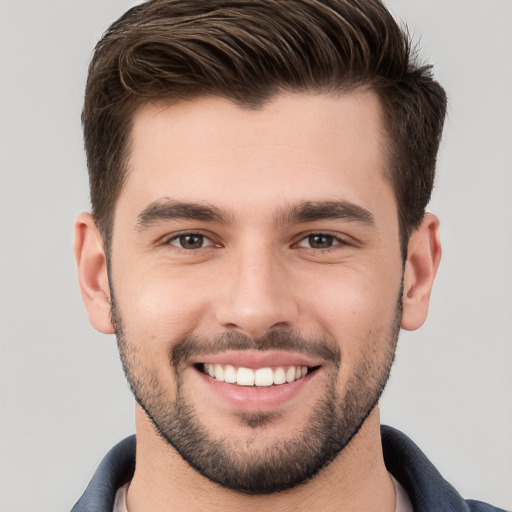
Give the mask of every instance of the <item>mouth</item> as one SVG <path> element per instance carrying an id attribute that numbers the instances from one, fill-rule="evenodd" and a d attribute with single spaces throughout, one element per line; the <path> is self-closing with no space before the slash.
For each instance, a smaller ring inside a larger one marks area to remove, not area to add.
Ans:
<path id="1" fill-rule="evenodd" d="M 223 404 L 233 411 L 257 412 L 266 411 L 275 411 L 297 402 L 305 389 L 313 389 L 314 383 L 323 372 L 324 361 L 316 357 L 291 352 L 270 350 L 266 351 L 244 350 L 240 351 L 227 351 L 220 353 L 200 356 L 189 363 L 197 380 L 193 380 L 199 387 L 200 392 L 209 402 L 213 401 L 219 405 Z"/>
<path id="2" fill-rule="evenodd" d="M 257 368 L 251 368 L 229 364 L 211 363 L 195 363 L 195 368 L 215 381 L 233 384 L 238 386 L 264 388 L 289 384 L 304 378 L 308 375 L 318 370 L 320 365 L 313 366 L 299 365 L 277 366 L 268 366 Z"/>

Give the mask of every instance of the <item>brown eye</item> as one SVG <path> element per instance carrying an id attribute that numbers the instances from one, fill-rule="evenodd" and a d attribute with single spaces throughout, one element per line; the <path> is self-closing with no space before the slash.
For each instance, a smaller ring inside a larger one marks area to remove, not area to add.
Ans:
<path id="1" fill-rule="evenodd" d="M 307 237 L 303 242 L 307 241 L 307 245 L 311 248 L 316 249 L 325 249 L 329 248 L 333 246 L 335 242 L 335 238 L 333 236 L 324 234 L 314 234 Z"/>
<path id="2" fill-rule="evenodd" d="M 185 233 L 177 236 L 170 240 L 170 244 L 178 247 L 182 249 L 193 250 L 200 249 L 211 244 L 210 240 L 203 235 L 195 233 Z"/>
<path id="3" fill-rule="evenodd" d="M 345 240 L 344 235 L 341 235 L 318 232 L 319 233 L 312 233 L 300 240 L 297 246 L 300 247 L 318 251 L 327 250 L 333 248 L 341 248 L 351 244 Z"/>

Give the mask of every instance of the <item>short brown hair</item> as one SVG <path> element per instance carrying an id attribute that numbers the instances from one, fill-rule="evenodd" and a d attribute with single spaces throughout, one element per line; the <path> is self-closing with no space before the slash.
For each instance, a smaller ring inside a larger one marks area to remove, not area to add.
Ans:
<path id="1" fill-rule="evenodd" d="M 432 191 L 436 160 L 446 109 L 446 96 L 442 87 L 433 79 L 431 66 L 415 64 L 406 32 L 400 29 L 380 0 L 151 0 L 129 10 L 109 28 L 97 45 L 89 69 L 82 120 L 89 173 L 92 211 L 108 252 L 112 228 L 114 207 L 123 185 L 129 153 L 129 138 L 133 113 L 144 102 L 155 100 L 184 100 L 206 95 L 215 95 L 229 99 L 246 108 L 257 108 L 281 91 L 341 93 L 364 87 L 377 93 L 383 106 L 389 151 L 389 177 L 393 186 L 398 210 L 402 249 L 405 256 L 410 233 L 420 224 Z"/>

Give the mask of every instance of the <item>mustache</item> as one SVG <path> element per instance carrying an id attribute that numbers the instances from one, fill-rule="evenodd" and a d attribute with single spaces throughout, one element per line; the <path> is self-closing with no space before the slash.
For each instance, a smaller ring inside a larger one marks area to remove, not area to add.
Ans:
<path id="1" fill-rule="evenodd" d="M 206 354 L 212 355 L 231 350 L 242 351 L 254 350 L 258 351 L 275 350 L 294 352 L 331 362 L 339 367 L 341 363 L 341 352 L 339 346 L 333 339 L 325 338 L 305 337 L 289 331 L 272 331 L 260 338 L 253 338 L 240 333 L 228 332 L 212 337 L 205 337 L 195 334 L 191 334 L 185 337 L 174 346 L 171 351 L 171 362 L 175 368 L 188 359 Z"/>

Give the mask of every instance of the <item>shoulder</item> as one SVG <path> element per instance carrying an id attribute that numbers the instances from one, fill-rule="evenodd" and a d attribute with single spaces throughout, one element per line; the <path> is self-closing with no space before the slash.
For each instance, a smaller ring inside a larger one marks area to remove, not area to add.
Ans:
<path id="1" fill-rule="evenodd" d="M 415 443 L 403 433 L 391 427 L 381 426 L 381 432 L 382 444 L 385 462 L 387 469 L 400 483 L 407 493 L 416 512 L 442 511 L 447 512 L 507 512 L 503 510 L 482 502 L 471 500 L 465 500 L 449 482 L 444 479 L 440 473 Z"/>
<path id="2" fill-rule="evenodd" d="M 471 512 L 507 512 L 505 510 L 480 501 L 472 500 L 467 500 L 467 503 Z"/>
<path id="3" fill-rule="evenodd" d="M 102 460 L 83 495 L 74 506 L 71 512 L 112 512 L 115 498 L 118 489 L 131 479 L 133 475 L 135 466 L 135 436 L 130 436 L 113 447 Z"/>

